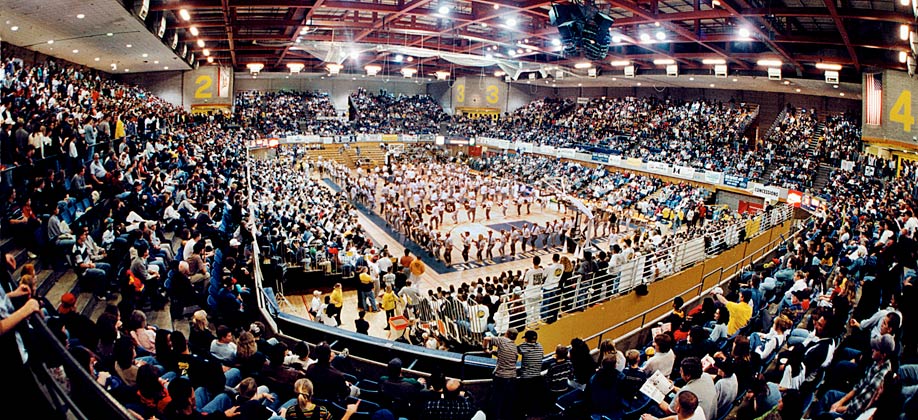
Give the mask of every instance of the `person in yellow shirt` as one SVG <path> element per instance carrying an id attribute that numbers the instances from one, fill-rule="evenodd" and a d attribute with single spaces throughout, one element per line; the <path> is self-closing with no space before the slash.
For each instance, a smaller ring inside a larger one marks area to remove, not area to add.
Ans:
<path id="1" fill-rule="evenodd" d="M 379 312 L 374 294 L 374 286 L 372 276 L 369 275 L 367 267 L 362 266 L 358 268 L 358 278 L 360 283 L 358 286 L 358 309 L 371 312 Z"/>
<path id="2" fill-rule="evenodd" d="M 341 325 L 341 313 L 343 305 L 343 296 L 342 287 L 341 283 L 336 283 L 333 290 L 330 295 L 331 303 L 334 308 L 334 317 L 339 325 Z"/>
<path id="3" fill-rule="evenodd" d="M 116 117 L 114 139 L 121 139 L 126 136 L 125 125 L 123 120 L 120 115 Z"/>
<path id="4" fill-rule="evenodd" d="M 386 313 L 386 324 L 385 330 L 390 330 L 390 327 L 388 323 L 389 319 L 395 316 L 395 311 L 397 304 L 397 299 L 398 299 L 390 285 L 387 285 L 382 295 L 382 308 Z"/>
<path id="5" fill-rule="evenodd" d="M 725 305 L 730 315 L 730 319 L 727 326 L 727 334 L 732 336 L 739 330 L 747 325 L 752 316 L 753 309 L 749 303 L 751 300 L 751 291 L 747 290 L 743 290 L 740 294 L 740 302 L 731 302 L 726 299 L 719 288 L 716 288 L 714 294 L 718 301 Z"/>

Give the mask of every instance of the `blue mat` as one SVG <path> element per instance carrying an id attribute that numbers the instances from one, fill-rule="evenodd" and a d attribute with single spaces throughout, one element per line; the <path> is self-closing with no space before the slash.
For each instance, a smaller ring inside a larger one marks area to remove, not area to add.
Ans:
<path id="1" fill-rule="evenodd" d="M 536 255 L 543 255 L 563 252 L 563 248 L 559 246 L 553 246 L 546 248 L 540 246 L 534 250 L 528 247 L 526 252 L 519 252 L 515 255 L 496 256 L 492 259 L 475 260 L 474 252 L 470 253 L 470 260 L 465 262 L 454 254 L 453 263 L 450 267 L 430 255 L 428 251 L 409 239 L 403 234 L 389 227 L 382 217 L 358 203 L 353 203 L 356 209 L 363 214 L 372 222 L 409 250 L 414 256 L 419 258 L 426 264 L 428 268 L 439 274 L 463 271 L 495 264 L 524 259 L 530 259 Z M 487 226 L 495 230 L 510 229 L 511 225 L 519 228 L 528 221 L 512 221 Z M 335 191 L 341 191 L 340 187 L 335 184 L 330 178 L 323 178 L 324 182 Z M 395 256 L 401 256 L 401 250 L 391 250 Z"/>
<path id="2" fill-rule="evenodd" d="M 512 221 L 500 223 L 489 225 L 487 225 L 488 228 L 497 232 L 501 230 L 510 231 L 514 227 L 521 229 L 525 223 L 529 223 L 526 221 L 519 220 L 521 221 Z"/>
<path id="3" fill-rule="evenodd" d="M 427 250 L 423 249 L 421 246 L 410 240 L 403 234 L 389 227 L 384 219 L 374 212 L 368 209 L 359 203 L 352 203 L 358 211 L 359 211 L 378 227 L 384 231 L 410 251 L 414 256 L 419 258 L 426 264 L 428 268 L 439 274 L 454 272 L 459 270 L 453 267 L 447 267 L 445 263 L 432 257 Z M 323 181 L 336 191 L 341 191 L 341 188 L 337 185 L 329 178 L 324 178 Z M 397 257 L 401 256 L 401 250 L 390 250 L 393 255 Z"/>

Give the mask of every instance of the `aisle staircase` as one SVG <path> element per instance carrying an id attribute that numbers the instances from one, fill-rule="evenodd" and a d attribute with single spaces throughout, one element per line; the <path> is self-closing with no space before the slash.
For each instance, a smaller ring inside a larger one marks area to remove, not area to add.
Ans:
<path id="1" fill-rule="evenodd" d="M 833 169 L 836 169 L 830 165 L 824 163 L 820 163 L 819 168 L 816 174 L 813 179 L 813 191 L 820 191 L 827 185 L 829 181 L 829 177 Z"/>

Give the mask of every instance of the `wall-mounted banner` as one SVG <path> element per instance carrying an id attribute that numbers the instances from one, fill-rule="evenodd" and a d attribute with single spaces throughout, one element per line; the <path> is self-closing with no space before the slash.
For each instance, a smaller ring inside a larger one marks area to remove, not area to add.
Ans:
<path id="1" fill-rule="evenodd" d="M 713 184 L 722 184 L 724 181 L 724 175 L 722 172 L 708 171 L 704 171 L 705 182 Z"/>
<path id="2" fill-rule="evenodd" d="M 673 175 L 681 178 L 690 179 L 694 177 L 695 172 L 695 168 L 676 165 L 673 165 L 672 170 Z"/>
<path id="3" fill-rule="evenodd" d="M 723 183 L 728 186 L 739 188 L 743 188 L 744 189 L 748 187 L 748 179 L 744 177 L 741 177 L 733 175 L 724 174 L 724 179 Z"/>
<path id="4" fill-rule="evenodd" d="M 593 153 L 591 157 L 591 161 L 597 162 L 608 163 L 609 161 L 609 155 L 607 154 Z"/>
<path id="5" fill-rule="evenodd" d="M 757 182 L 753 182 L 749 184 L 751 191 L 753 195 L 776 201 L 781 197 L 781 191 L 779 187 L 770 186 L 766 186 Z"/>
<path id="6" fill-rule="evenodd" d="M 670 174 L 671 170 L 668 164 L 659 162 L 648 161 L 647 166 L 648 170 L 659 173 Z"/>

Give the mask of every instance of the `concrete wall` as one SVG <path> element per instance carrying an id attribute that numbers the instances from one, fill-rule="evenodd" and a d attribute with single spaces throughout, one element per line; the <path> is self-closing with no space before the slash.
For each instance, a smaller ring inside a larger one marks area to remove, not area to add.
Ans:
<path id="1" fill-rule="evenodd" d="M 183 71 L 164 71 L 162 72 L 154 72 L 131 74 L 120 74 L 113 76 L 120 82 L 145 88 L 155 95 L 177 106 L 184 106 L 182 93 L 183 83 L 182 79 Z"/>
<path id="2" fill-rule="evenodd" d="M 415 83 L 416 79 L 392 78 L 387 82 L 385 80 L 364 78 L 358 76 L 354 79 L 343 77 L 328 77 L 324 79 L 318 78 L 292 77 L 288 78 L 262 77 L 254 78 L 244 73 L 236 73 L 235 82 L 235 91 L 242 91 L 256 90 L 267 91 L 291 90 L 302 91 L 317 90 L 330 93 L 333 104 L 340 111 L 347 111 L 349 94 L 362 87 L 373 93 L 383 90 L 396 94 L 400 93 L 411 95 L 426 94 L 428 88 L 426 83 Z"/>
<path id="3" fill-rule="evenodd" d="M 764 204 L 764 199 L 755 196 L 735 193 L 730 191 L 722 190 L 716 190 L 715 203 L 729 206 L 731 209 L 736 210 L 739 206 L 739 201 L 744 201 L 759 204 Z"/>

